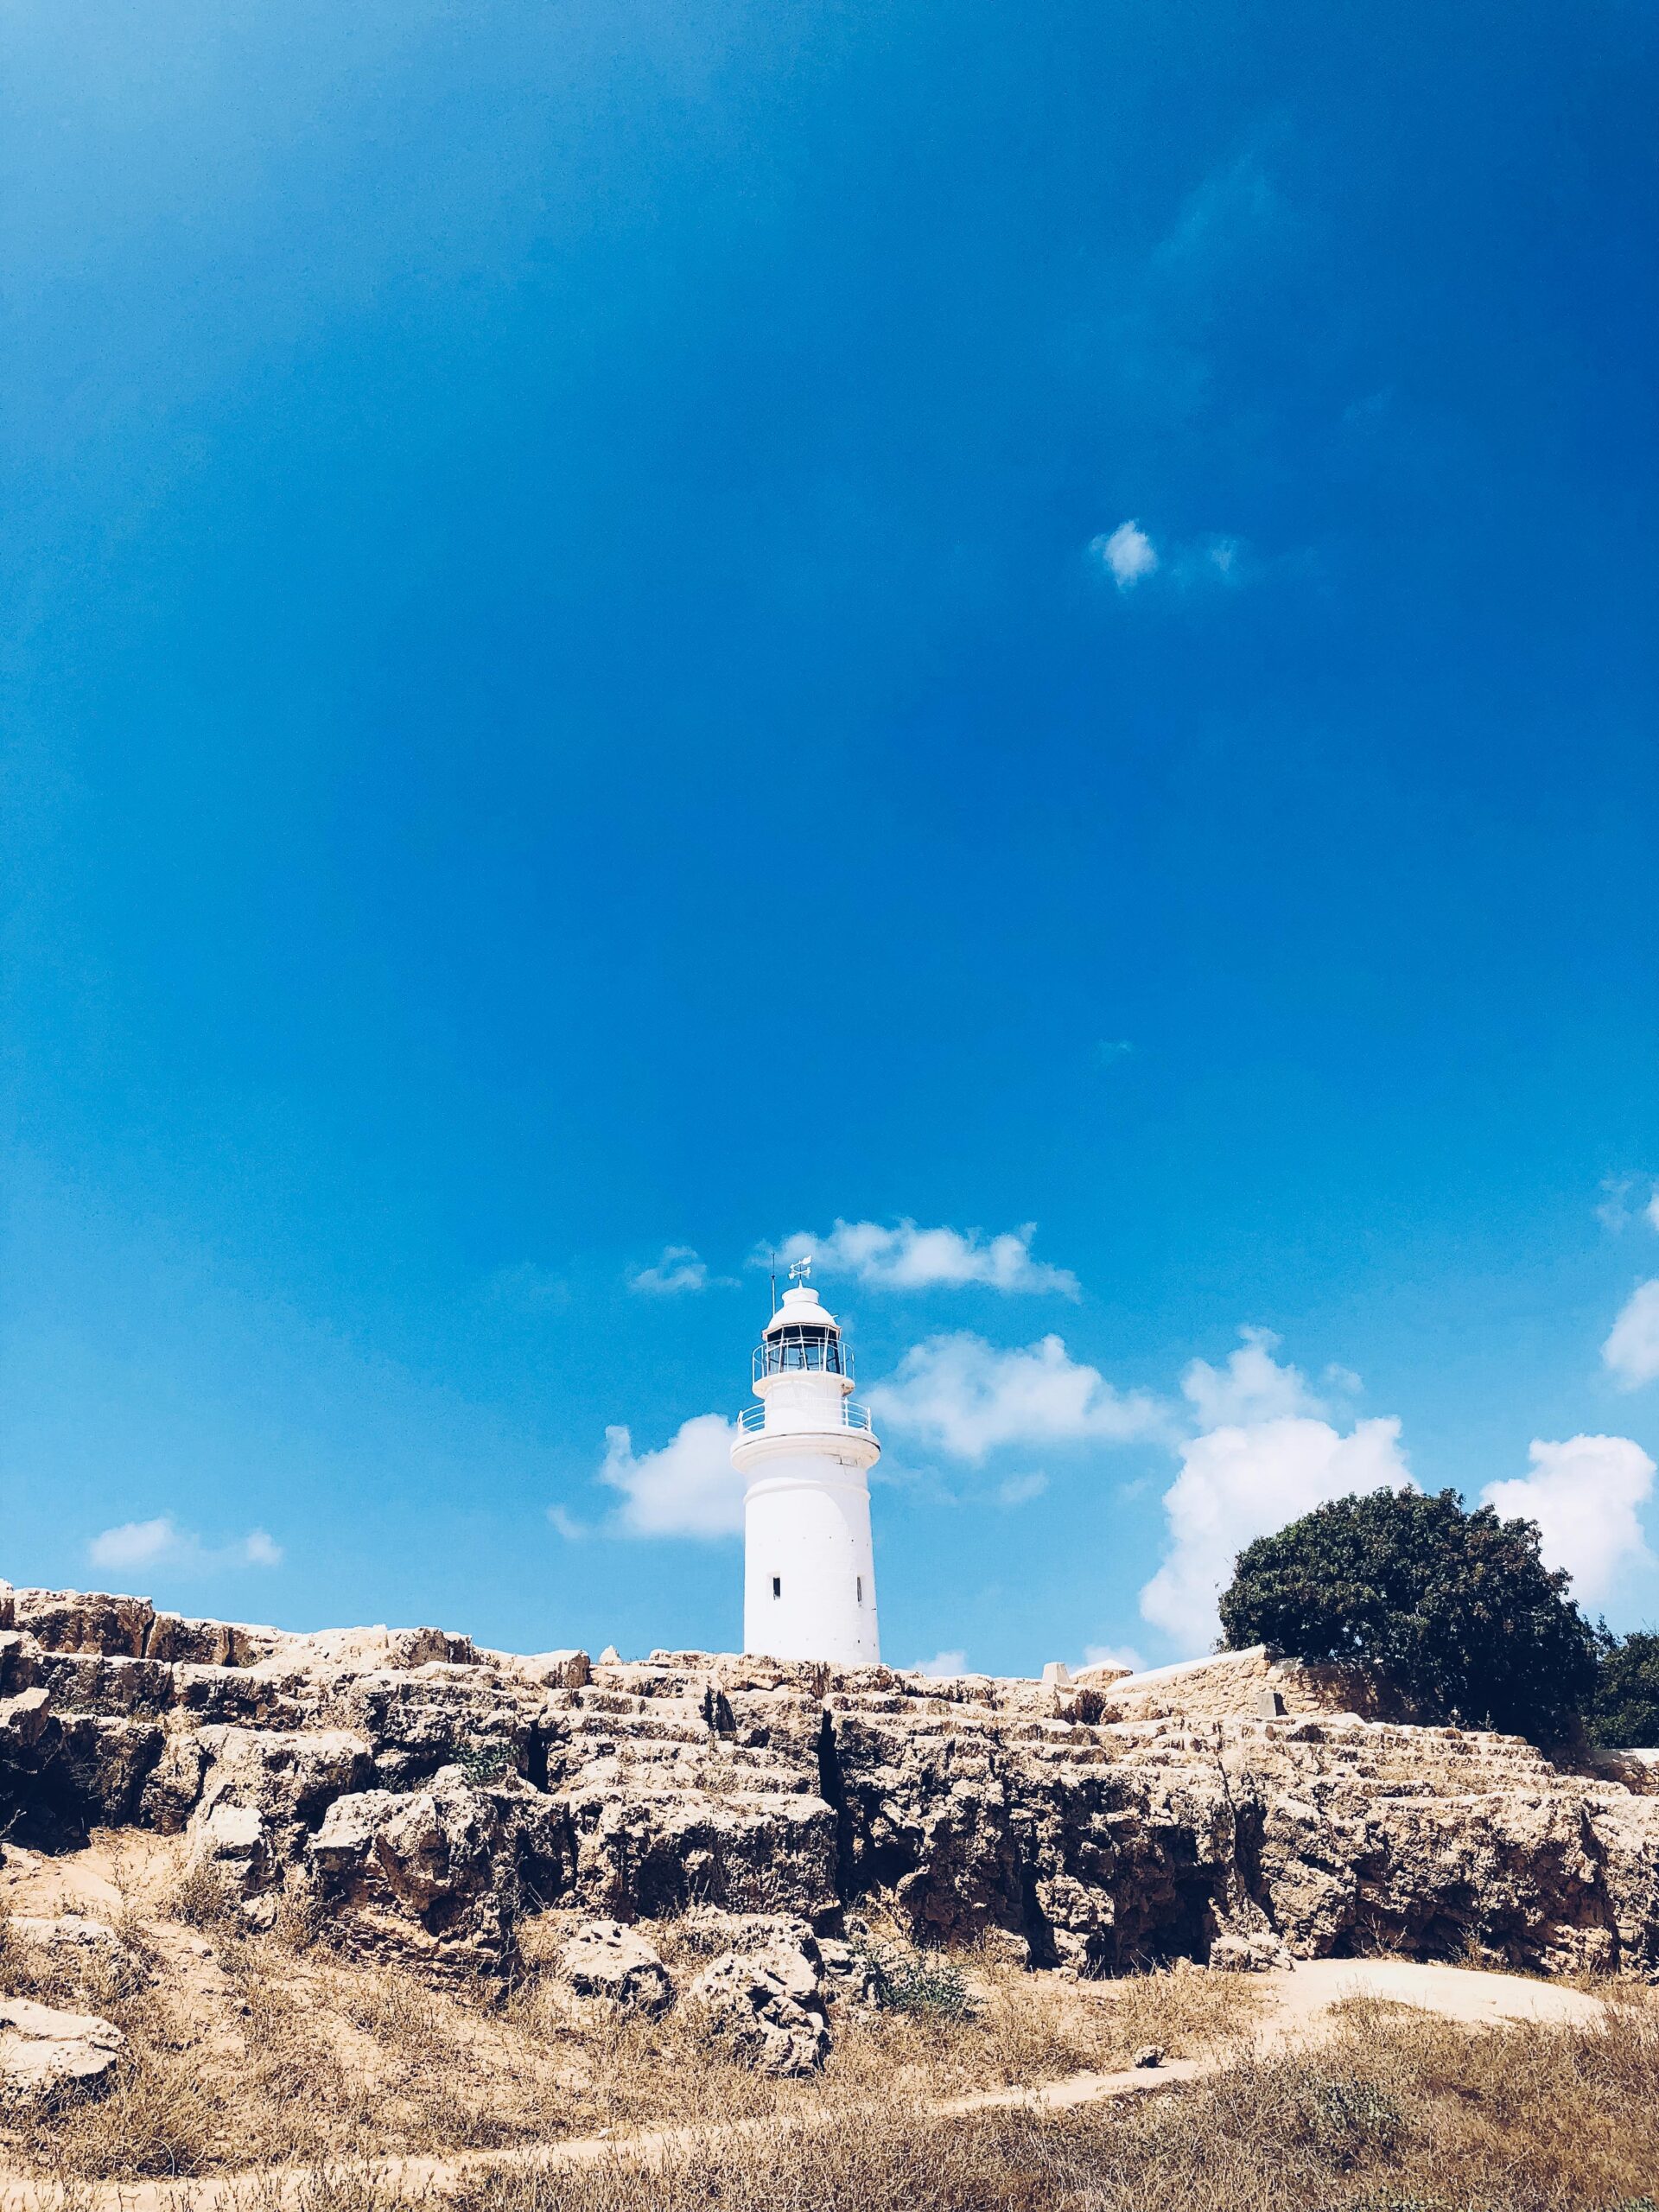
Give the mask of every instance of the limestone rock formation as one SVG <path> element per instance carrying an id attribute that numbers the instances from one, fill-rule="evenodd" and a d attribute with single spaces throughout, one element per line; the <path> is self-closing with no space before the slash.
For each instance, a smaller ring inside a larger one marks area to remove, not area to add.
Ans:
<path id="1" fill-rule="evenodd" d="M 607 2001 L 621 2010 L 656 2014 L 669 2008 L 675 1993 L 667 1971 L 655 1948 L 635 1931 L 611 1920 L 594 1920 L 585 1923 L 564 1947 L 559 1961 L 562 1977 L 579 1996 Z"/>
<path id="2" fill-rule="evenodd" d="M 0 1999 L 0 2101 L 13 2107 L 48 2104 L 93 2094 L 107 2087 L 125 2040 L 114 2024 L 99 2016 L 70 2012 L 24 1999 Z"/>
<path id="3" fill-rule="evenodd" d="M 708 1920 L 708 1955 L 765 1961 L 781 1999 L 817 2017 L 772 1955 L 791 1922 L 817 1950 L 822 1979 L 849 1907 L 878 1896 L 907 1917 L 918 1939 L 979 1938 L 1040 1965 L 1112 1971 L 1156 1960 L 1342 1955 L 1383 1945 L 1419 1958 L 1465 1955 L 1542 1972 L 1607 1966 L 1659 1974 L 1659 1800 L 1641 1763 L 1569 1772 L 1518 1738 L 1410 1724 L 1380 1681 L 1240 1653 L 1152 1675 L 1020 1681 L 812 1667 L 692 1652 L 659 1652 L 636 1664 L 557 1651 L 519 1660 L 438 1629 L 304 1636 L 159 1613 L 139 1598 L 0 1589 L 0 1827 L 16 1842 L 56 1851 L 105 1825 L 178 1833 L 256 1923 L 291 1897 L 353 1950 L 399 1953 L 442 1972 L 506 1971 L 523 1917 L 550 1907 L 626 1925 L 693 1910 Z M 716 1978 L 733 2005 L 756 1970 L 745 1963 Z"/>
<path id="4" fill-rule="evenodd" d="M 830 2054 L 830 2040 L 824 2016 L 820 1961 L 809 1932 L 800 1942 L 778 1935 L 754 1948 L 725 1952 L 691 1983 L 688 2001 L 701 2011 L 714 2035 L 728 2044 L 735 2055 L 760 2071 L 781 2076 L 798 2076 L 815 2071 Z"/>

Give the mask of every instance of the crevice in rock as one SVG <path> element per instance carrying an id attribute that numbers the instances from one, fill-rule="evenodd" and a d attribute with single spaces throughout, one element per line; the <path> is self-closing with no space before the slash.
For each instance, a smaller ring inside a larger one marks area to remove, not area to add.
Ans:
<path id="1" fill-rule="evenodd" d="M 533 1725 L 525 1743 L 523 1771 L 524 1779 L 534 1788 L 544 1793 L 548 1790 L 549 1751 L 547 1733 L 541 1725 Z"/>
<path id="2" fill-rule="evenodd" d="M 836 1817 L 836 1849 L 834 1875 L 836 1895 L 843 1905 L 852 1901 L 855 1892 L 855 1846 L 852 1814 L 847 1794 L 832 1712 L 827 1705 L 823 1709 L 817 1740 L 817 1770 L 820 1796 L 829 1804 Z"/>

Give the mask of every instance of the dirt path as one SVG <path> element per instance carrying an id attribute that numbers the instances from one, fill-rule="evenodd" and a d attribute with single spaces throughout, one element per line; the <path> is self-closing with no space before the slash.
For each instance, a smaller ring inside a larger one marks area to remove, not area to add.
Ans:
<path id="1" fill-rule="evenodd" d="M 1471 2027 L 1530 2021 L 1571 2026 L 1595 2026 L 1605 2015 L 1602 2000 L 1568 1988 L 1512 1975 L 1389 1960 L 1310 1961 L 1262 1978 L 1270 2002 L 1253 2035 L 1256 2050 L 1271 2050 L 1316 2040 L 1327 2029 L 1332 2007 L 1346 1999 L 1364 1996 L 1410 2005 Z M 520 2164 L 575 2168 L 619 2157 L 648 2165 L 707 2145 L 762 2133 L 779 2125 L 778 2115 L 619 2134 L 610 2132 L 546 2144 L 437 2158 L 389 2158 L 373 2164 L 374 2175 L 387 2190 L 441 2196 L 467 2175 Z M 1022 2107 L 1051 2111 L 1159 2090 L 1217 2072 L 1238 2055 L 1236 2047 L 1202 2058 L 1169 2060 L 1157 2068 L 1080 2073 L 1033 2087 L 1004 2088 L 927 2101 L 917 2108 L 925 2118 L 946 2118 Z M 92 2184 L 75 2196 L 92 2212 L 232 2212 L 237 2197 L 258 2188 L 262 2212 L 296 2203 L 310 2177 L 301 2170 L 268 2170 L 182 2181 Z M 51 2212 L 60 2199 L 56 2186 L 35 2176 L 0 2176 L 0 2212 Z M 840 2101 L 790 2113 L 786 2124 L 805 2127 L 842 2124 L 861 2107 Z"/>

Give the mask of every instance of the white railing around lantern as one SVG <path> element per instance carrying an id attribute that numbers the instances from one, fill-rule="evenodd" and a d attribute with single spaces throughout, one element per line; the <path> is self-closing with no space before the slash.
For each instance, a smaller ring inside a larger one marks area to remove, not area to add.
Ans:
<path id="1" fill-rule="evenodd" d="M 842 1399 L 838 1408 L 827 1408 L 821 1414 L 814 1410 L 814 1428 L 839 1427 L 850 1430 L 867 1433 L 873 1431 L 873 1417 L 868 1406 Z M 742 1409 L 737 1416 L 739 1430 L 745 1434 L 757 1433 L 765 1428 L 766 1408 L 761 1405 Z M 789 1423 L 780 1424 L 781 1433 L 789 1433 Z"/>

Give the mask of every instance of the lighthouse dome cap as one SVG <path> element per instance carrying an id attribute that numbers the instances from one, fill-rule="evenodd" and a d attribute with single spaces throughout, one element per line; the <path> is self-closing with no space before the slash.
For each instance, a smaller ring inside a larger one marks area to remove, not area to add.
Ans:
<path id="1" fill-rule="evenodd" d="M 823 1306 L 816 1289 L 808 1285 L 791 1288 L 784 1294 L 778 1311 L 766 1325 L 764 1334 L 768 1337 L 787 1327 L 804 1325 L 837 1329 L 836 1317 Z"/>

